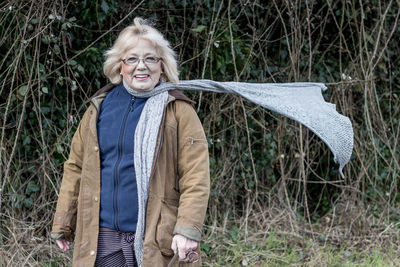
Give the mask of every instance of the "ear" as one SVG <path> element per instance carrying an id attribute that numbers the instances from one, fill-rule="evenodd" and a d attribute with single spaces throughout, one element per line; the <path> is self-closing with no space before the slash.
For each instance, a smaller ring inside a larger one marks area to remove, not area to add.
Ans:
<path id="1" fill-rule="evenodd" d="M 123 75 L 122 72 L 122 70 L 124 66 L 123 67 L 124 63 L 121 61 L 119 65 L 119 67 L 118 71 L 121 77 Z"/>

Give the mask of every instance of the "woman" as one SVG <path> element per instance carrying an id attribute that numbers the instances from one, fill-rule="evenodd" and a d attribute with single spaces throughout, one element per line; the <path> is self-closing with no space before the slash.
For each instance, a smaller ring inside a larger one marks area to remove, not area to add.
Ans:
<path id="1" fill-rule="evenodd" d="M 180 261 L 191 261 L 199 250 L 199 243 L 209 195 L 209 169 L 207 141 L 201 124 L 188 98 L 176 90 L 161 92 L 158 88 L 164 80 L 174 83 L 178 83 L 178 71 L 174 52 L 162 34 L 139 18 L 135 18 L 133 25 L 126 28 L 120 33 L 112 48 L 107 52 L 103 71 L 112 83 L 96 93 L 82 119 L 72 140 L 69 159 L 64 163 L 64 173 L 53 224 L 52 235 L 61 249 L 69 250 L 69 239 L 75 236 L 74 243 L 73 266 L 167 266 L 176 252 Z M 199 261 L 189 266 L 200 266 Z"/>

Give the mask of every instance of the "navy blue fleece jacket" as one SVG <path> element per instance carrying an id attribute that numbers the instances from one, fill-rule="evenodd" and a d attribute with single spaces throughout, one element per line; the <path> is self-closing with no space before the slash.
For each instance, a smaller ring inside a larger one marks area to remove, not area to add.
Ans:
<path id="1" fill-rule="evenodd" d="M 138 212 L 138 204 L 136 178 L 134 166 L 134 135 L 136 127 L 147 98 L 136 98 L 128 93 L 122 84 L 121 84 L 108 93 L 101 106 L 97 124 L 98 139 L 100 148 L 101 170 L 100 216 L 100 226 L 109 228 L 125 232 L 135 232 L 136 228 Z"/>

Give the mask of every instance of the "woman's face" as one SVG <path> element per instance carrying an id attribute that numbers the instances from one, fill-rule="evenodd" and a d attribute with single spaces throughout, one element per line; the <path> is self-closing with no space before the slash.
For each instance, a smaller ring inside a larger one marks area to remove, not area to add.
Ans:
<path id="1" fill-rule="evenodd" d="M 145 39 L 139 39 L 137 44 L 132 48 L 128 50 L 123 54 L 122 59 L 126 61 L 121 63 L 121 73 L 125 82 L 127 82 L 130 87 L 137 91 L 151 91 L 159 81 L 162 70 L 161 61 L 155 62 L 151 62 L 160 57 L 151 42 Z M 134 64 L 128 63 L 138 60 Z"/>

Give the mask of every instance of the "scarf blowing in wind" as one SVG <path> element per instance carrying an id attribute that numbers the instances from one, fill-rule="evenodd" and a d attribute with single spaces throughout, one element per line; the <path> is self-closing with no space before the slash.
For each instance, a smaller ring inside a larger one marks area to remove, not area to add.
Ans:
<path id="1" fill-rule="evenodd" d="M 135 132 L 134 164 L 136 172 L 139 206 L 138 221 L 134 244 L 137 263 L 141 266 L 142 260 L 142 250 L 145 221 L 145 211 L 147 200 L 147 190 L 154 156 L 158 133 L 168 97 L 168 91 L 176 89 L 185 90 L 210 91 L 220 93 L 232 93 L 243 97 L 263 107 L 278 113 L 301 123 L 307 127 L 325 142 L 334 155 L 334 160 L 339 166 L 339 173 L 344 177 L 342 170 L 344 166 L 350 159 L 353 147 L 353 129 L 350 120 L 336 111 L 335 105 L 327 102 L 323 99 L 322 92 L 327 87 L 321 83 L 253 83 L 231 82 L 219 82 L 208 80 L 187 80 L 174 84 L 167 82 L 163 82 L 149 92 L 138 92 L 134 90 L 123 80 L 124 86 L 129 93 L 137 97 L 149 97 L 144 107 Z"/>

